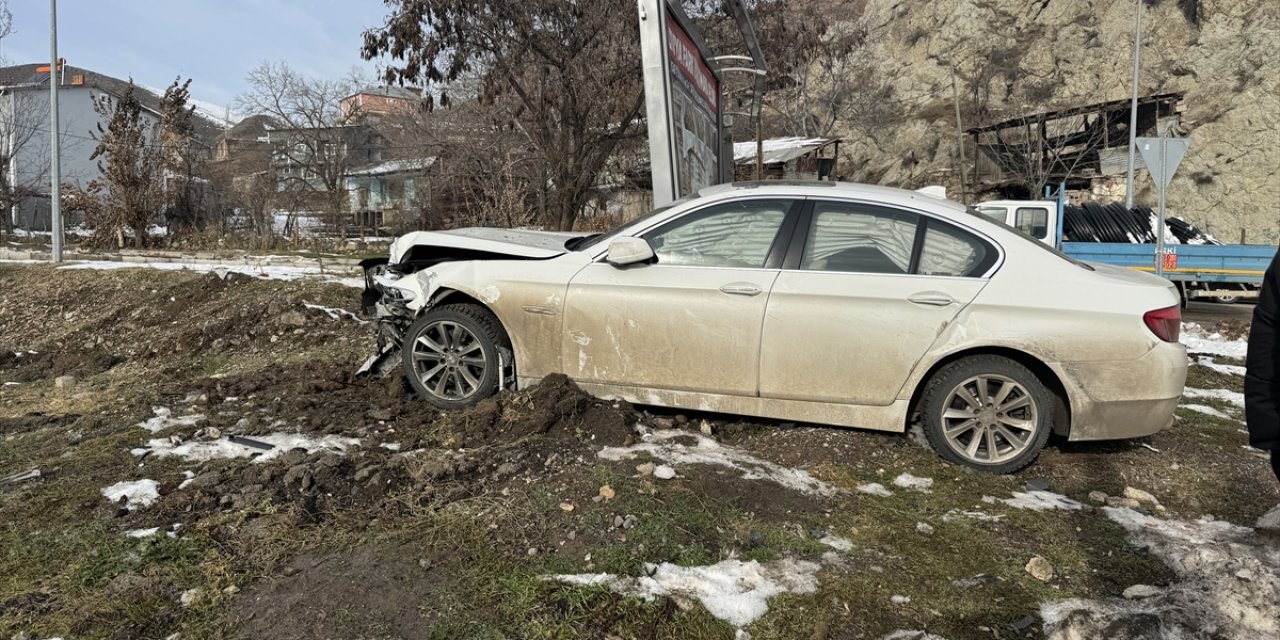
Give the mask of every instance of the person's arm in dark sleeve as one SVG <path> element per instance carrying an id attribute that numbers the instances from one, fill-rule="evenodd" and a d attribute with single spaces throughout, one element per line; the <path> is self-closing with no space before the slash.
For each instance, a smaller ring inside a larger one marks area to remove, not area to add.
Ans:
<path id="1" fill-rule="evenodd" d="M 1280 367 L 1280 354 L 1276 340 L 1277 306 L 1280 301 L 1280 253 L 1273 260 L 1266 272 L 1250 330 L 1246 363 L 1245 389 L 1246 419 L 1251 445 L 1260 449 L 1271 450 L 1280 449 L 1280 380 L 1277 376 L 1277 371 Z"/>

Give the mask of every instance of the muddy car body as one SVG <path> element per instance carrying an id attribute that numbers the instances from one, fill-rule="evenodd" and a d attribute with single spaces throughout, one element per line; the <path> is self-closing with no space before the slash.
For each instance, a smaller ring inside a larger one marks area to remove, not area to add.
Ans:
<path id="1" fill-rule="evenodd" d="M 1187 358 L 1178 340 L 1178 297 L 1170 283 L 1136 271 L 1078 263 L 956 203 L 915 192 L 853 184 L 775 182 L 719 186 L 600 236 L 486 229 L 412 233 L 395 240 L 388 260 L 368 265 L 366 301 L 380 316 L 380 364 L 386 366 L 403 342 L 402 367 L 418 392 L 440 407 L 464 407 L 505 387 L 529 385 L 550 373 L 564 372 L 590 393 L 643 404 L 901 432 L 917 417 L 936 451 L 952 461 L 999 473 L 1028 465 L 1052 430 L 1078 441 L 1148 436 L 1169 424 L 1185 380 Z"/>

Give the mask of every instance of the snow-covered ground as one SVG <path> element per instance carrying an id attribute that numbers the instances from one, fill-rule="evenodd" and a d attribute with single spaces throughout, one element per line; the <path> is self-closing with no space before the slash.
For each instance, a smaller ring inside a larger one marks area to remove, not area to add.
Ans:
<path id="1" fill-rule="evenodd" d="M 598 453 L 599 457 L 606 460 L 634 459 L 639 453 L 645 453 L 674 465 L 697 464 L 721 466 L 737 471 L 744 480 L 763 479 L 800 492 L 821 495 L 830 495 L 840 492 L 837 488 L 812 476 L 804 470 L 780 466 L 752 455 L 744 451 L 721 443 L 700 433 L 677 430 L 661 430 L 643 435 L 644 441 L 629 447 L 606 447 Z M 678 441 L 693 439 L 692 446 Z"/>
<path id="2" fill-rule="evenodd" d="M 157 457 L 178 456 L 191 461 L 205 461 L 213 459 L 252 458 L 254 462 L 262 462 L 273 459 L 294 448 L 304 449 L 309 453 L 320 451 L 340 453 L 349 447 L 359 445 L 359 439 L 329 435 L 323 436 L 310 436 L 303 434 L 274 433 L 250 436 L 249 439 L 273 446 L 269 450 L 234 442 L 226 436 L 211 440 L 173 441 L 167 438 L 151 439 L 145 446 L 130 450 L 136 456 L 153 455 Z"/>
<path id="3" fill-rule="evenodd" d="M 711 615 L 739 629 L 750 624 L 767 612 L 769 599 L 783 593 L 814 593 L 818 586 L 816 575 L 821 566 L 814 562 L 785 558 L 765 564 L 755 561 L 725 560 L 713 565 L 684 567 L 668 563 L 645 565 L 646 576 L 633 577 L 610 574 L 580 574 L 547 576 L 547 580 L 576 585 L 603 587 L 622 595 L 652 600 L 660 596 L 681 597 L 699 601 Z"/>
<path id="4" fill-rule="evenodd" d="M 58 269 L 80 269 L 107 270 L 144 268 L 177 271 L 185 270 L 197 273 L 222 272 L 234 272 L 261 279 L 291 281 L 303 278 L 318 278 L 353 288 L 364 289 L 364 278 L 338 275 L 329 270 L 313 267 L 244 264 L 240 265 L 212 264 L 181 262 L 150 262 L 146 263 L 102 261 L 69 262 Z"/>
<path id="5" fill-rule="evenodd" d="M 1194 521 L 1164 520 L 1131 509 L 1106 507 L 1103 513 L 1128 531 L 1131 545 L 1148 548 L 1177 574 L 1179 581 L 1163 588 L 1143 589 L 1152 596 L 1143 598 L 1096 600 L 1071 599 L 1044 603 L 1040 609 L 1048 640 L 1115 637 L 1134 638 L 1217 638 L 1256 639 L 1280 637 L 1280 546 L 1248 528 L 1206 518 Z"/>
<path id="6" fill-rule="evenodd" d="M 1207 330 L 1197 323 L 1182 323 L 1181 341 L 1187 348 L 1188 352 L 1192 354 L 1198 354 L 1217 355 L 1240 359 L 1244 359 L 1247 351 L 1247 341 L 1243 338 L 1233 340 L 1227 338 L 1219 333 Z"/>

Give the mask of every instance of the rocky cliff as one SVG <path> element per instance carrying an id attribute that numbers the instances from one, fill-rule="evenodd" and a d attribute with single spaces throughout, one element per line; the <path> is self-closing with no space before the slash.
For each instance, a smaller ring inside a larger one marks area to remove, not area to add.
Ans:
<path id="1" fill-rule="evenodd" d="M 896 110 L 890 117 L 874 110 L 836 119 L 832 133 L 844 137 L 840 171 L 850 179 L 909 187 L 941 182 L 954 191 L 959 185 L 955 106 L 958 96 L 964 128 L 1055 109 L 1129 98 L 1136 0 L 867 0 L 865 10 L 848 26 L 865 35 L 851 66 L 865 73 L 854 89 L 885 90 Z M 1192 143 L 1168 191 L 1169 210 L 1227 241 L 1239 241 L 1242 228 L 1249 242 L 1280 242 L 1280 0 L 1144 0 L 1141 94 L 1184 92 L 1181 131 Z M 1136 202 L 1155 205 L 1156 193 L 1148 175 L 1141 171 L 1136 180 Z M 965 148 L 971 164 L 973 147 Z"/>

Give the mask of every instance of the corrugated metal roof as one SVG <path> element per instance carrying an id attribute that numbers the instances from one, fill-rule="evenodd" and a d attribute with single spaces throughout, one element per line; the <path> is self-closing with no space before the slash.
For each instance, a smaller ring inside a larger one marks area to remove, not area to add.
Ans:
<path id="1" fill-rule="evenodd" d="M 782 138 L 767 139 L 763 141 L 763 163 L 767 165 L 772 164 L 784 163 L 826 146 L 841 141 L 837 138 L 820 138 L 786 137 Z M 757 141 L 734 142 L 734 164 L 754 164 L 756 159 Z"/>

